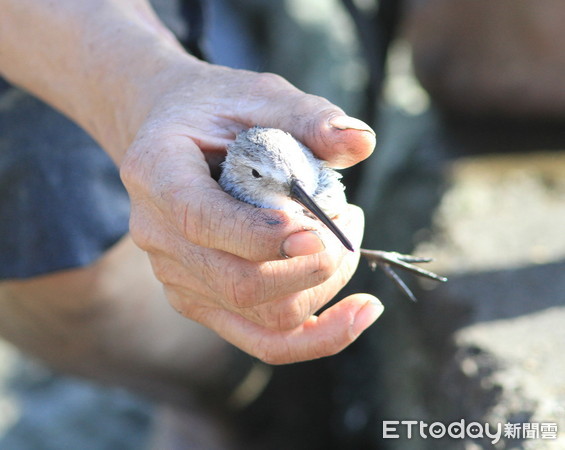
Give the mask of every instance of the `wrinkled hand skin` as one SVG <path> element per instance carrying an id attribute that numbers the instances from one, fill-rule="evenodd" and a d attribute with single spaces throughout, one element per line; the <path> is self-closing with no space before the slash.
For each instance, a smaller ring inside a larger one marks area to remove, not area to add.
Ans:
<path id="1" fill-rule="evenodd" d="M 285 212 L 258 208 L 240 202 L 223 192 L 211 176 L 207 159 L 216 159 L 238 132 L 255 124 L 280 128 L 290 132 L 334 166 L 347 167 L 367 157 L 375 145 L 374 135 L 367 126 L 355 120 L 344 130 L 344 113 L 322 98 L 304 94 L 279 77 L 197 63 L 187 71 L 179 69 L 178 76 L 169 78 L 169 90 L 151 111 L 124 158 L 121 167 L 122 179 L 130 194 L 132 205 L 130 229 L 135 243 L 148 253 L 156 276 L 163 284 L 171 304 L 179 313 L 212 329 L 229 342 L 266 362 L 277 364 L 306 360 L 335 354 L 355 340 L 381 313 L 382 305 L 369 294 L 356 294 L 340 301 L 317 317 L 313 314 L 332 299 L 351 277 L 357 266 L 360 253 L 347 251 L 323 225 L 306 217 L 290 217 Z M 338 224 L 359 248 L 363 230 L 363 214 L 359 208 L 351 206 L 349 213 L 338 219 Z"/>
<path id="2" fill-rule="evenodd" d="M 279 128 L 293 134 L 334 167 L 348 167 L 368 157 L 375 145 L 375 134 L 362 122 L 346 117 L 340 109 L 321 98 L 305 94 L 278 76 L 233 70 L 204 63 L 187 54 L 154 13 L 146 0 L 99 0 L 91 3 L 72 0 L 0 0 L 0 74 L 11 82 L 22 87 L 66 114 L 95 138 L 120 167 L 122 178 L 132 200 L 131 235 L 137 245 L 148 253 L 156 276 L 163 283 L 172 306 L 186 317 L 202 323 L 244 351 L 272 363 L 286 363 L 332 355 L 350 343 L 380 315 L 382 307 L 372 296 L 360 294 L 343 299 L 317 317 L 313 314 L 328 302 L 351 277 L 360 255 L 346 251 L 320 224 L 305 217 L 290 217 L 281 211 L 261 210 L 239 202 L 223 192 L 211 176 L 207 160 L 217 160 L 238 132 L 254 125 Z M 339 220 L 339 226 L 358 247 L 363 229 L 362 211 L 354 207 Z M 110 315 L 118 324 L 130 320 L 116 304 Z M 317 230 L 325 248 L 315 234 L 304 230 Z"/>

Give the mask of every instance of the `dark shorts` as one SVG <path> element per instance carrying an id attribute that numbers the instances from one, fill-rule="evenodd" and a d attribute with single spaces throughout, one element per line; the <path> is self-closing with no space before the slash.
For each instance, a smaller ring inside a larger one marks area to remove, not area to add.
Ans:
<path id="1" fill-rule="evenodd" d="M 0 93 L 0 278 L 24 278 L 59 270 L 87 265 L 95 260 L 128 231 L 129 201 L 115 165 L 88 135 L 64 117 L 36 99 L 13 87 L 6 87 Z"/>
<path id="2" fill-rule="evenodd" d="M 19 279 L 87 265 L 93 262 L 127 233 L 129 218 L 129 201 L 115 165 L 90 137 L 73 123 L 35 98 L 7 84 L 0 79 L 0 279 Z M 193 47 L 201 29 L 202 12 L 198 0 L 153 0 L 153 4 L 161 17 L 189 48 Z"/>

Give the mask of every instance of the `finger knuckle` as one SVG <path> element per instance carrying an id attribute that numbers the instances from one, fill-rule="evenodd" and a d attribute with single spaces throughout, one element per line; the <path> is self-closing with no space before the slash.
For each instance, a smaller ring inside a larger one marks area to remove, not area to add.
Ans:
<path id="1" fill-rule="evenodd" d="M 137 171 L 135 168 L 136 164 L 135 163 L 134 158 L 126 156 L 120 166 L 119 172 L 121 180 L 126 187 L 129 186 L 137 181 Z"/>
<path id="2" fill-rule="evenodd" d="M 324 254 L 320 254 L 318 258 L 315 268 L 311 271 L 312 281 L 317 285 L 321 284 L 329 279 L 337 270 L 338 266 L 334 258 L 331 258 Z"/>
<path id="3" fill-rule="evenodd" d="M 119 174 L 124 185 L 129 191 L 130 187 L 139 186 L 143 184 L 142 182 L 145 176 L 145 171 L 141 156 L 142 154 L 138 145 L 134 144 L 126 153 L 120 165 Z"/>
<path id="4" fill-rule="evenodd" d="M 165 259 L 153 256 L 150 256 L 151 263 L 153 272 L 158 281 L 159 281 L 165 286 L 172 286 L 176 284 L 176 279 L 175 272 L 172 267 L 171 262 Z"/>
<path id="5" fill-rule="evenodd" d="M 283 332 L 295 329 L 304 323 L 310 316 L 312 312 L 302 299 L 298 299 L 298 293 L 288 297 L 260 305 L 250 308 L 246 312 L 248 318 L 268 329 L 275 332 Z"/>
<path id="6" fill-rule="evenodd" d="M 143 223 L 144 221 L 136 214 L 131 214 L 129 227 L 131 236 L 133 241 L 137 246 L 143 250 L 147 251 L 152 248 L 150 235 L 148 227 Z"/>
<path id="7" fill-rule="evenodd" d="M 296 328 L 304 323 L 310 315 L 310 312 L 303 309 L 301 303 L 295 301 L 295 303 L 282 307 L 278 313 L 274 315 L 270 323 L 271 328 L 281 331 L 288 331 Z"/>
<path id="8" fill-rule="evenodd" d="M 160 254 L 163 250 L 169 246 L 170 235 L 168 231 L 163 227 L 161 223 L 152 216 L 152 212 L 144 208 L 134 207 L 130 216 L 129 228 L 130 236 L 137 247 L 151 254 Z"/>
<path id="9" fill-rule="evenodd" d="M 186 296 L 179 292 L 177 289 L 168 287 L 166 291 L 168 302 L 170 306 L 175 312 L 183 317 L 191 320 L 197 322 L 201 322 L 202 318 L 205 314 L 205 309 L 201 308 L 187 300 Z"/>
<path id="10" fill-rule="evenodd" d="M 181 196 L 178 198 L 174 197 L 170 203 L 173 217 L 179 218 L 180 222 L 181 233 L 189 240 L 205 247 L 209 247 L 213 246 L 214 238 L 220 227 L 227 228 L 224 217 L 217 213 L 222 210 L 221 205 L 218 205 L 217 199 L 201 191 L 199 187 L 188 186 L 186 191 L 191 193 L 188 198 Z"/>
<path id="11" fill-rule="evenodd" d="M 170 288 L 172 287 L 165 286 L 165 293 L 170 306 L 179 314 L 185 317 L 188 317 L 187 306 L 186 302 L 183 296 L 179 295 L 176 289 Z"/>
<path id="12" fill-rule="evenodd" d="M 247 269 L 236 273 L 231 273 L 225 284 L 225 296 L 228 302 L 237 308 L 248 308 L 263 302 L 265 295 L 265 291 L 264 278 L 256 273 L 254 270 Z"/>
<path id="13" fill-rule="evenodd" d="M 256 89 L 260 92 L 271 92 L 282 88 L 286 88 L 290 87 L 290 83 L 288 83 L 282 76 L 272 73 L 268 72 L 258 73 L 255 80 L 254 79 Z"/>

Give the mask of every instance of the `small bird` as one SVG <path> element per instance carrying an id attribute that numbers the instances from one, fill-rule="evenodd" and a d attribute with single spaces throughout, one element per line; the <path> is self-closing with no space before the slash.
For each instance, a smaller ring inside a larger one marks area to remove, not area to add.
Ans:
<path id="1" fill-rule="evenodd" d="M 340 174 L 327 166 L 325 161 L 317 158 L 312 151 L 288 133 L 278 129 L 256 126 L 240 133 L 228 147 L 219 182 L 220 186 L 228 193 L 237 199 L 258 207 L 285 210 L 291 213 L 301 213 L 319 220 L 328 227 L 348 250 L 354 251 L 352 244 L 332 219 L 344 212 L 347 202 Z M 360 253 L 367 259 L 372 270 L 380 266 L 407 297 L 416 302 L 414 294 L 394 271 L 392 267 L 401 268 L 420 276 L 444 282 L 446 278 L 412 264 L 430 262 L 431 258 L 420 257 L 385 251 L 360 249 Z"/>

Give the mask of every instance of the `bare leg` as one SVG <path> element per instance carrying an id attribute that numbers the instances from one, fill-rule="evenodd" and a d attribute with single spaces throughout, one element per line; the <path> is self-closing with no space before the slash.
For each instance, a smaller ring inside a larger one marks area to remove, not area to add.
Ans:
<path id="1" fill-rule="evenodd" d="M 161 400 L 182 404 L 198 396 L 229 392 L 247 372 L 248 359 L 208 329 L 177 314 L 168 304 L 158 281 L 154 278 L 147 256 L 126 237 L 96 263 L 88 267 L 56 273 L 23 281 L 5 281 L 0 284 L 0 334 L 23 350 L 42 359 L 50 365 L 68 372 L 131 388 Z"/>
<path id="2" fill-rule="evenodd" d="M 446 282 L 447 278 L 443 277 L 414 265 L 411 263 L 423 263 L 432 261 L 431 258 L 406 255 L 395 252 L 389 252 L 377 250 L 360 249 L 361 254 L 367 259 L 370 266 L 373 271 L 379 266 L 404 294 L 413 301 L 416 301 L 416 298 L 410 289 L 394 271 L 392 267 L 400 268 L 413 273 L 417 275 L 438 281 Z"/>

